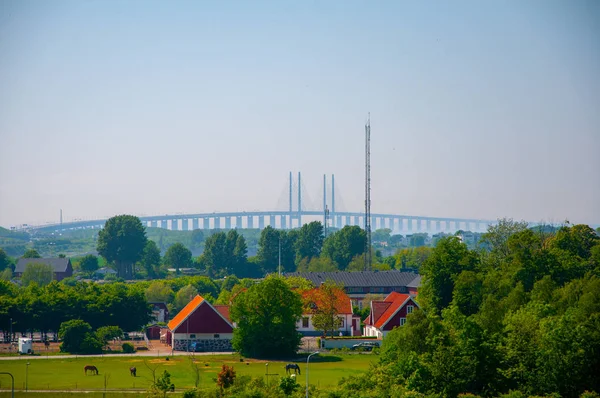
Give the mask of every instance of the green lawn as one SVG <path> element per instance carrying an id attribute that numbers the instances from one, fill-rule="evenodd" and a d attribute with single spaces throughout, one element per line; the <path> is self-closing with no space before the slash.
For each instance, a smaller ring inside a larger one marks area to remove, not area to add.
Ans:
<path id="1" fill-rule="evenodd" d="M 28 388 L 32 390 L 104 390 L 105 375 L 108 379 L 107 389 L 146 389 L 151 383 L 151 372 L 144 362 L 156 369 L 156 375 L 167 369 L 171 375 L 171 380 L 178 390 L 194 387 L 194 374 L 191 364 L 191 358 L 177 355 L 168 361 L 164 358 L 136 357 L 57 359 L 53 358 L 29 360 L 28 381 Z M 371 354 L 357 355 L 316 356 L 311 358 L 310 371 L 310 383 L 322 387 L 336 385 L 339 379 L 364 372 L 377 357 Z M 267 361 L 269 374 L 277 374 L 268 377 L 273 380 L 285 374 L 284 365 L 288 362 L 245 359 L 243 363 L 235 355 L 216 355 L 214 356 L 196 356 L 195 360 L 200 367 L 201 387 L 213 386 L 215 378 L 223 363 L 233 365 L 238 375 L 249 375 L 255 377 L 265 377 Z M 27 359 L 0 361 L 0 372 L 10 372 L 15 376 L 15 389 L 24 389 L 25 385 L 26 367 Z M 88 364 L 98 366 L 99 376 L 84 375 L 83 367 Z M 10 388 L 10 378 L 6 375 L 0 375 L 0 389 Z M 301 380 L 304 381 L 306 364 L 298 361 L 301 365 Z M 130 376 L 129 368 L 133 366 L 137 367 L 137 377 Z"/>

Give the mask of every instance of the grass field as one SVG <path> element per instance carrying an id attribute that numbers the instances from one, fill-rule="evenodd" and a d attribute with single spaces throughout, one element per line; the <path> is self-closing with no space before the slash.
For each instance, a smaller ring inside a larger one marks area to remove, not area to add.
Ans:
<path id="1" fill-rule="evenodd" d="M 15 376 L 15 389 L 25 389 L 26 370 L 28 366 L 28 390 L 58 390 L 65 391 L 88 390 L 104 390 L 105 375 L 107 379 L 107 389 L 147 389 L 151 383 L 152 375 L 148 365 L 156 369 L 157 376 L 167 369 L 171 376 L 171 380 L 178 390 L 193 388 L 195 376 L 192 367 L 192 357 L 179 356 L 168 359 L 147 357 L 122 357 L 57 359 L 53 358 L 29 360 L 29 367 L 26 359 L 0 361 L 0 372 L 10 372 Z M 193 359 L 200 369 L 200 387 L 209 387 L 215 384 L 214 379 L 224 363 L 234 367 L 238 375 L 249 375 L 255 377 L 265 377 L 268 362 L 269 379 L 274 380 L 286 374 L 284 367 L 287 362 L 246 359 L 241 363 L 236 355 L 216 355 L 214 356 L 197 356 Z M 311 357 L 310 370 L 310 383 L 322 387 L 336 385 L 341 378 L 364 372 L 377 357 L 371 354 L 355 355 L 317 356 Z M 88 364 L 98 366 L 99 376 L 84 375 L 83 367 Z M 0 389 L 10 389 L 10 376 L 0 375 Z M 129 368 L 133 366 L 137 367 L 137 377 L 130 376 Z M 302 380 L 304 380 L 306 364 L 299 362 L 301 366 Z"/>

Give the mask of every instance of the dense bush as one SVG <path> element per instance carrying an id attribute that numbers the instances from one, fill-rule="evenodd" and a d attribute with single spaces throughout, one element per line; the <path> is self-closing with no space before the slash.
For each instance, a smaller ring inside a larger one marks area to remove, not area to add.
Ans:
<path id="1" fill-rule="evenodd" d="M 135 352 L 135 348 L 131 343 L 127 343 L 127 342 L 122 344 L 122 351 L 125 353 L 133 353 Z"/>

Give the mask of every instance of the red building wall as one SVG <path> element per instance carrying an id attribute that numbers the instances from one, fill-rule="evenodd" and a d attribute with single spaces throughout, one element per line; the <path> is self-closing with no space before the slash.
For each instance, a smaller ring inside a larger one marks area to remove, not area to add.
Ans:
<path id="1" fill-rule="evenodd" d="M 233 328 L 214 310 L 206 303 L 202 303 L 196 310 L 196 311 L 189 316 L 173 333 L 233 333 Z"/>
<path id="2" fill-rule="evenodd" d="M 412 299 L 410 299 L 388 322 L 383 328 L 383 330 L 387 331 L 391 330 L 395 327 L 400 326 L 400 318 L 406 318 L 407 314 L 407 305 L 411 305 L 417 308 L 416 304 L 414 303 Z"/>

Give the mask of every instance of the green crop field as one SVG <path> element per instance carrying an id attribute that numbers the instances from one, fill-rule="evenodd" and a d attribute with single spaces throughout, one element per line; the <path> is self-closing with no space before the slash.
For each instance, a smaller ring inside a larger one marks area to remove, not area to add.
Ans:
<path id="1" fill-rule="evenodd" d="M 157 376 L 166 370 L 171 374 L 171 381 L 179 391 L 194 387 L 195 376 L 192 367 L 192 359 L 200 369 L 200 387 L 214 386 L 216 375 L 220 371 L 222 364 L 233 365 L 238 375 L 249 375 L 253 377 L 265 377 L 267 366 L 270 380 L 278 379 L 286 373 L 284 367 L 287 362 L 246 359 L 241 363 L 237 356 L 228 355 L 190 357 L 182 356 L 171 357 L 168 361 L 164 358 L 140 357 L 110 357 L 59 359 L 53 358 L 29 360 L 27 385 L 29 390 L 58 390 L 63 391 L 86 390 L 103 390 L 106 376 L 108 390 L 147 389 L 152 381 L 152 374 L 148 366 L 155 368 Z M 310 383 L 322 387 L 336 385 L 341 378 L 364 372 L 377 357 L 371 354 L 356 355 L 316 356 L 311 358 L 310 369 Z M 20 390 L 25 388 L 27 360 L 0 360 L 0 372 L 11 372 L 15 378 L 15 388 Z M 99 370 L 99 375 L 84 375 L 84 365 L 95 365 Z M 0 375 L 0 389 L 10 389 L 10 378 L 6 375 Z M 302 372 L 300 382 L 304 382 L 306 362 L 299 362 Z M 130 376 L 129 368 L 133 366 L 137 367 L 137 377 Z"/>

